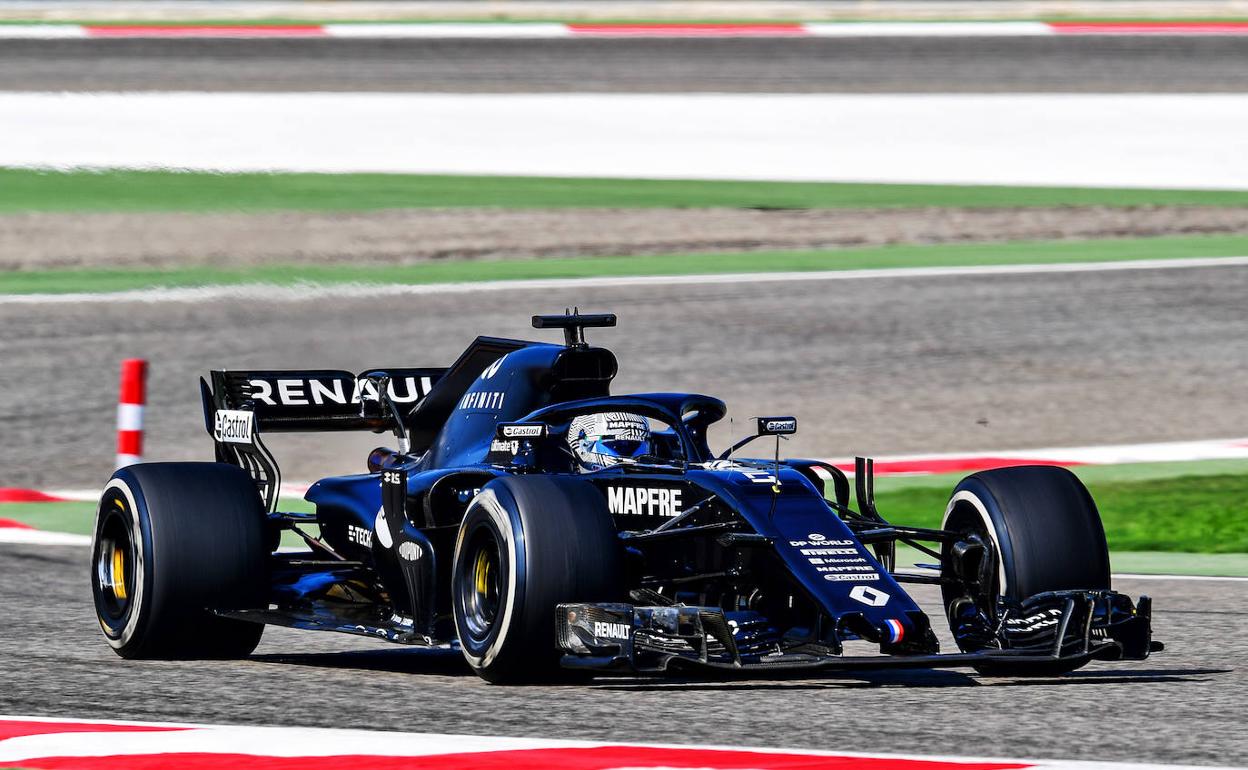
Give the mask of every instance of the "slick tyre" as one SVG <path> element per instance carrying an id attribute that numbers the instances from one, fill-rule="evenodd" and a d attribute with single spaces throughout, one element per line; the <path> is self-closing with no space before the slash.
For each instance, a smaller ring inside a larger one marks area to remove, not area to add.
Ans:
<path id="1" fill-rule="evenodd" d="M 1044 466 L 1022 466 L 974 473 L 957 485 L 946 510 L 942 529 L 978 534 L 990 547 L 989 577 L 979 596 L 972 597 L 980 607 L 995 607 L 998 596 L 1017 601 L 1048 591 L 1110 588 L 1109 555 L 1103 527 L 1095 502 L 1081 481 L 1067 469 Z M 975 668 L 983 674 L 1017 676 L 1043 676 L 1061 674 L 1079 667 L 1082 663 L 1048 662 L 1040 664 L 984 664 Z M 947 584 L 943 590 L 947 613 L 964 592 Z"/>
<path id="2" fill-rule="evenodd" d="M 556 643 L 556 605 L 564 602 L 616 600 L 621 592 L 622 560 L 616 529 L 602 497 L 587 481 L 571 478 L 531 476 L 498 478 L 487 484 L 469 505 L 458 535 L 452 571 L 452 598 L 455 626 L 463 655 L 474 672 L 492 684 L 549 681 L 561 678 L 558 663 L 561 654 Z"/>
<path id="3" fill-rule="evenodd" d="M 266 515 L 253 480 L 236 466 L 212 463 L 155 463 L 130 466 L 116 472 L 105 488 L 95 517 L 91 568 L 92 590 L 99 624 L 108 643 L 120 657 L 136 659 L 240 658 L 252 653 L 261 638 L 263 625 L 218 617 L 209 610 L 264 608 L 267 596 Z"/>

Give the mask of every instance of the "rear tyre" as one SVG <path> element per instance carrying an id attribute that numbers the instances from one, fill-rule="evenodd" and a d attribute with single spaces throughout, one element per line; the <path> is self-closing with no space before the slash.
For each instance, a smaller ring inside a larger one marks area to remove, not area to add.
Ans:
<path id="1" fill-rule="evenodd" d="M 556 644 L 556 604 L 568 602 L 615 600 L 621 592 L 622 573 L 620 548 L 615 526 L 602 497 L 587 481 L 571 478 L 533 476 L 497 478 L 486 485 L 467 508 L 457 539 L 452 576 L 452 600 L 456 630 L 464 656 L 475 673 L 493 684 L 552 680 L 560 677 L 558 662 L 561 654 Z"/>
<path id="2" fill-rule="evenodd" d="M 253 480 L 236 466 L 213 463 L 157 463 L 134 465 L 117 471 L 105 488 L 95 518 L 92 552 L 92 590 L 99 623 L 107 642 L 121 657 L 138 659 L 240 658 L 254 651 L 263 633 L 263 625 L 218 617 L 209 610 L 264 608 L 267 596 L 266 515 Z"/>
<path id="3" fill-rule="evenodd" d="M 990 563 L 977 595 L 971 597 L 959 586 L 946 584 L 942 590 L 951 627 L 958 604 L 970 599 L 994 618 L 998 597 L 1019 601 L 1046 591 L 1110 589 L 1110 574 L 1108 549 L 1099 513 L 1085 486 L 1073 473 L 1063 468 L 1044 466 L 1023 466 L 979 472 L 966 478 L 956 487 L 947 508 L 942 528 L 977 535 L 988 544 Z M 1044 676 L 1068 672 L 1084 664 L 1066 662 L 1034 664 L 983 664 L 975 668 L 983 674 L 1021 676 Z M 964 651 L 973 651 L 982 647 L 964 647 Z M 943 563 L 949 564 L 948 552 Z"/>

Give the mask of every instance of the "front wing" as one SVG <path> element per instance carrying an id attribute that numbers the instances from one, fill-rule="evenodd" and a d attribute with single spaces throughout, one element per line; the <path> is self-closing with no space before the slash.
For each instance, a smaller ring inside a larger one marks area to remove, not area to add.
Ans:
<path id="1" fill-rule="evenodd" d="M 561 663 L 565 668 L 625 673 L 660 673 L 696 670 L 754 675 L 770 672 L 902 668 L 936 668 L 1028 664 L 1081 664 L 1088 661 L 1141 660 L 1164 647 L 1151 639 L 1151 601 L 1145 596 L 1134 606 L 1126 596 L 1109 591 L 1062 591 L 1031 597 L 1025 604 L 1031 623 L 1011 623 L 1008 611 L 997 625 L 996 635 L 976 651 L 941 654 L 886 654 L 862 656 L 842 656 L 839 639 L 820 642 L 783 638 L 761 617 L 727 616 L 720 608 L 685 606 L 637 606 L 626 604 L 561 604 L 558 608 L 558 643 L 564 653 Z"/>

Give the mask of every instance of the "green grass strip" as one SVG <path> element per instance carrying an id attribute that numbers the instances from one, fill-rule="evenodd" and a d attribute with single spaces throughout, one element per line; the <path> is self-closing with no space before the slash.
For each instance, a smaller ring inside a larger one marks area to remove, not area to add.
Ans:
<path id="1" fill-rule="evenodd" d="M 1111 550 L 1115 553 L 1115 567 L 1118 571 L 1193 574 L 1248 574 L 1248 522 L 1243 501 L 1248 499 L 1248 473 L 1187 475 L 1112 481 L 1084 477 L 1101 513 Z M 876 503 L 884 516 L 895 523 L 937 528 L 953 485 L 891 488 L 881 479 Z M 23 522 L 42 530 L 90 534 L 94 504 L 89 502 L 0 504 L 0 517 Z M 282 510 L 309 511 L 311 506 L 302 500 L 282 499 Z M 299 545 L 297 537 L 285 538 L 283 545 Z M 1193 554 L 1227 555 L 1202 560 Z M 1130 551 L 1135 556 L 1121 557 Z"/>
<path id="2" fill-rule="evenodd" d="M 1142 552 L 1116 552 L 1111 555 L 1111 569 L 1118 573 L 1158 574 L 1242 577 L 1248 577 L 1248 554 L 1237 553 L 1203 554 L 1146 551 Z"/>
<path id="3" fill-rule="evenodd" d="M 473 176 L 437 176 L 390 174 L 225 174 L 161 171 L 46 171 L 26 169 L 0 169 L 0 214 L 21 212 L 342 210 L 351 211 L 415 207 L 673 207 L 820 208 L 1007 207 L 1085 205 L 1120 206 L 1159 205 L 1248 206 L 1248 191 L 1216 191 L 769 182 Z"/>
<path id="4" fill-rule="evenodd" d="M 1248 459 L 1212 460 L 1136 463 L 1076 466 L 1070 469 L 1086 484 L 1128 482 L 1184 477 L 1241 474 L 1248 478 Z M 924 487 L 936 487 L 947 493 L 968 473 L 947 473 L 943 474 L 887 476 L 876 478 L 875 487 L 877 491 L 887 492 Z M 1002 452 L 1006 457 L 1010 452 Z"/>
<path id="5" fill-rule="evenodd" d="M 1096 262 L 1248 255 L 1248 236 L 1203 236 L 1083 241 L 1027 241 L 992 244 L 907 245 L 833 250 L 745 252 L 579 258 L 524 259 L 497 261 L 445 261 L 408 265 L 274 265 L 236 268 L 198 267 L 167 269 L 78 269 L 0 273 L 0 294 L 111 292 L 150 288 L 174 288 L 260 284 L 282 286 L 306 284 L 329 285 L 354 283 L 411 285 L 477 281 L 634 276 L 662 276 L 927 267 Z"/>
<path id="6" fill-rule="evenodd" d="M 96 503 L 87 501 L 70 501 L 65 502 L 11 503 L 0 503 L 0 519 L 7 519 L 19 522 L 43 531 L 90 535 L 92 529 Z M 281 510 L 291 512 L 313 512 L 314 506 L 300 498 L 282 498 L 279 506 Z M 299 542 L 297 537 L 290 544 L 295 544 Z"/>
<path id="7" fill-rule="evenodd" d="M 1190 552 L 1195 553 L 1248 553 L 1248 518 L 1242 501 L 1248 498 L 1248 474 L 1238 474 L 1111 482 L 1089 481 L 1088 486 L 1099 508 L 1111 549 L 1117 551 Z M 951 490 L 934 487 L 916 487 L 877 493 L 877 506 L 883 515 L 894 523 L 938 528 Z"/>
<path id="8" fill-rule="evenodd" d="M 9 503 L 0 504 L 0 519 L 7 519 L 25 524 L 39 530 L 75 534 L 91 534 L 96 503 L 74 501 L 70 502 Z"/>

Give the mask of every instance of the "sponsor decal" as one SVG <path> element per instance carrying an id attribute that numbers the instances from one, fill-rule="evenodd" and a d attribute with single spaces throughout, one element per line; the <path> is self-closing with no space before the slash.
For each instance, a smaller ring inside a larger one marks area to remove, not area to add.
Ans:
<path id="1" fill-rule="evenodd" d="M 393 545 L 393 539 L 389 529 L 383 505 L 378 511 L 374 524 L 374 528 L 379 544 L 384 548 L 390 549 Z"/>
<path id="2" fill-rule="evenodd" d="M 347 530 L 347 537 L 350 542 L 357 544 L 366 548 L 371 548 L 372 544 L 372 532 L 366 529 L 348 523 Z"/>
<path id="3" fill-rule="evenodd" d="M 828 581 L 849 580 L 879 580 L 876 568 L 864 555 L 854 540 L 846 539 L 830 539 L 821 533 L 810 533 L 807 540 L 788 540 L 790 546 L 796 548 L 810 565 Z"/>
<path id="4" fill-rule="evenodd" d="M 537 438 L 545 436 L 547 426 L 543 424 L 503 424 L 500 428 L 500 433 L 503 438 L 513 439 L 526 438 Z"/>
<path id="5" fill-rule="evenodd" d="M 504 391 L 479 391 L 465 394 L 457 407 L 461 410 L 488 410 L 495 411 L 502 408 L 505 395 Z"/>
<path id="6" fill-rule="evenodd" d="M 758 420 L 758 429 L 760 434 L 767 435 L 785 435 L 797 432 L 797 422 L 796 418 L 790 417 L 760 417 Z"/>
<path id="7" fill-rule="evenodd" d="M 615 623 L 594 621 L 593 626 L 593 633 L 595 637 L 620 640 L 625 640 L 629 639 L 631 630 L 631 624 L 625 623 Z"/>
<path id="8" fill-rule="evenodd" d="M 826 547 L 839 546 L 852 546 L 856 545 L 855 541 L 843 539 L 839 540 L 831 540 L 818 533 L 808 535 L 809 540 L 792 540 L 788 542 L 790 546 L 798 548 L 804 548 L 808 546 Z"/>
<path id="9" fill-rule="evenodd" d="M 607 492 L 609 509 L 612 514 L 675 517 L 680 514 L 682 509 L 681 496 L 682 490 L 666 488 L 648 488 L 626 486 L 622 487 L 608 487 Z"/>
<path id="10" fill-rule="evenodd" d="M 504 355 L 485 368 L 479 378 L 481 380 L 488 380 L 493 378 L 497 373 L 501 367 L 507 355 Z"/>
<path id="11" fill-rule="evenodd" d="M 774 484 L 778 483 L 777 476 L 771 471 L 762 469 L 746 468 L 738 468 L 737 470 L 752 482 L 760 484 Z"/>
<path id="12" fill-rule="evenodd" d="M 850 598 L 871 607 L 881 607 L 886 606 L 891 596 L 885 592 L 871 586 L 857 585 L 852 588 L 849 594 Z M 864 576 L 837 576 L 852 579 L 855 577 L 867 578 Z"/>
<path id="13" fill-rule="evenodd" d="M 398 554 L 400 558 L 406 561 L 418 561 L 423 555 L 423 550 L 419 544 L 409 541 L 405 541 L 398 546 Z"/>
<path id="14" fill-rule="evenodd" d="M 754 483 L 765 484 L 774 484 L 779 483 L 774 471 L 741 464 L 733 460 L 723 459 L 725 460 L 714 460 L 704 463 L 699 466 L 707 470 L 718 471 L 737 471 Z"/>
<path id="15" fill-rule="evenodd" d="M 507 440 L 493 439 L 490 445 L 490 453 L 503 453 L 515 455 L 519 452 L 520 446 L 520 442 L 516 440 Z"/>
<path id="16" fill-rule="evenodd" d="M 606 427 L 603 433 L 615 439 L 628 440 L 648 440 L 650 436 L 649 426 L 645 419 L 629 413 L 612 412 L 604 414 Z"/>
<path id="17" fill-rule="evenodd" d="M 348 392 L 348 381 L 341 378 L 296 378 L 260 379 L 249 380 L 250 398 L 270 406 L 348 405 L 379 400 L 376 382 L 365 378 L 356 379 Z M 432 377 L 402 377 L 390 380 L 387 390 L 390 399 L 397 404 L 418 402 L 432 387 Z"/>
<path id="18" fill-rule="evenodd" d="M 216 441 L 226 443 L 252 444 L 254 432 L 254 413 L 250 411 L 224 410 L 216 410 L 214 417 L 214 425 L 213 436 Z"/>

